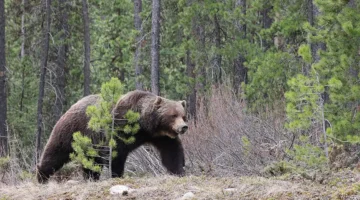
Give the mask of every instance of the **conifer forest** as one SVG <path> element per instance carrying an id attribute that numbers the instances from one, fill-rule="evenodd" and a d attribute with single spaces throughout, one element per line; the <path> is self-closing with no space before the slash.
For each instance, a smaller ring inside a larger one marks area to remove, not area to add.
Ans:
<path id="1" fill-rule="evenodd" d="M 17 184 L 24 180 L 34 180 L 36 164 L 55 124 L 68 109 L 81 98 L 90 94 L 99 94 L 103 84 L 113 78 L 120 80 L 124 91 L 143 90 L 174 100 L 186 100 L 189 131 L 180 137 L 185 148 L 185 175 L 238 176 L 276 176 L 288 173 L 309 174 L 346 168 L 359 169 L 360 151 L 360 58 L 360 0 L 105 0 L 0 0 L 0 183 Z M 156 177 L 166 173 L 155 149 L 146 146 L 138 149 L 129 156 L 125 173 L 131 176 L 150 174 Z"/>

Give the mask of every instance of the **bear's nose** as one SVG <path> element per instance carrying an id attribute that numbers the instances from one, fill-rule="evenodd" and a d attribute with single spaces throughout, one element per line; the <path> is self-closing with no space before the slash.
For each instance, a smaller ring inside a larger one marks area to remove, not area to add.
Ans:
<path id="1" fill-rule="evenodd" d="M 181 130 L 181 134 L 183 134 L 188 130 L 188 126 L 186 125 L 182 127 Z"/>

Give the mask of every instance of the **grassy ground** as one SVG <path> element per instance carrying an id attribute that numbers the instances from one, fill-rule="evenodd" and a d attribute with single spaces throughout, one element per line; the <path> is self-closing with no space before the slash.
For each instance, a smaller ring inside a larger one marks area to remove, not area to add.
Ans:
<path id="1" fill-rule="evenodd" d="M 352 171 L 343 171 L 324 175 L 312 180 L 307 179 L 300 175 L 292 175 L 275 178 L 251 177 L 218 177 L 196 176 L 188 176 L 179 178 L 171 176 L 132 178 L 114 179 L 95 182 L 68 182 L 62 183 L 50 182 L 46 185 L 42 185 L 32 182 L 25 182 L 19 185 L 13 186 L 0 185 L 0 200 L 11 199 L 96 199 L 180 199 L 185 193 L 191 192 L 195 195 L 193 199 L 360 199 L 360 173 Z M 109 192 L 110 187 L 117 184 L 126 185 L 135 190 L 126 196 L 112 195 Z"/>

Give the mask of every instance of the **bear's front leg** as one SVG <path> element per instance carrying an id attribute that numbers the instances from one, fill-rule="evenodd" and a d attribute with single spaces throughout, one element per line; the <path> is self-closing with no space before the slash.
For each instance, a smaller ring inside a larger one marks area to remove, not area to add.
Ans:
<path id="1" fill-rule="evenodd" d="M 164 137 L 155 137 L 151 143 L 159 150 L 161 156 L 162 162 L 162 163 L 171 174 L 180 175 L 178 176 L 183 176 L 185 172 L 184 170 L 185 162 L 184 150 L 181 142 L 179 138 L 178 137 L 174 139 L 171 138 L 166 136 L 162 136 Z"/>
<path id="2" fill-rule="evenodd" d="M 115 157 L 112 161 L 112 178 L 121 177 L 123 176 L 125 165 L 126 159 L 128 155 L 129 154 L 125 151 L 127 150 L 123 150 L 119 152 L 118 153 L 117 157 Z"/>
<path id="3" fill-rule="evenodd" d="M 83 175 L 85 180 L 90 180 L 88 179 L 92 180 L 97 181 L 100 179 L 100 173 L 98 172 L 93 171 L 89 169 L 84 168 L 82 169 L 83 171 Z"/>

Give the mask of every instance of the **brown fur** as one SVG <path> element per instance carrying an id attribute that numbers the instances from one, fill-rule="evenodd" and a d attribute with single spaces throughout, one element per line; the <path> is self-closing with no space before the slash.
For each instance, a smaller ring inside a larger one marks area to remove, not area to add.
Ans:
<path id="1" fill-rule="evenodd" d="M 152 143 L 160 152 L 163 164 L 168 169 L 171 174 L 183 175 L 184 157 L 183 148 L 180 140 L 177 135 L 183 133 L 187 130 L 185 115 L 185 101 L 174 101 L 163 98 L 150 93 L 136 90 L 128 93 L 120 98 L 113 110 L 116 119 L 122 119 L 125 113 L 130 109 L 140 113 L 140 130 L 135 136 L 136 140 L 134 144 L 127 145 L 118 139 L 117 151 L 118 155 L 113 161 L 112 169 L 114 173 L 114 177 L 122 176 L 127 155 L 133 150 L 145 143 Z M 37 176 L 39 182 L 46 182 L 51 175 L 58 170 L 69 161 L 69 155 L 73 150 L 71 146 L 73 132 L 81 131 L 85 135 L 91 137 L 94 143 L 100 142 L 98 137 L 102 133 L 95 133 L 86 127 L 89 119 L 86 115 L 86 108 L 90 105 L 95 105 L 101 98 L 97 95 L 90 95 L 80 100 L 69 109 L 59 120 L 56 124 L 46 145 L 39 164 Z M 85 177 L 98 179 L 100 174 L 84 169 Z M 105 161 L 96 158 L 95 162 L 102 163 Z"/>

